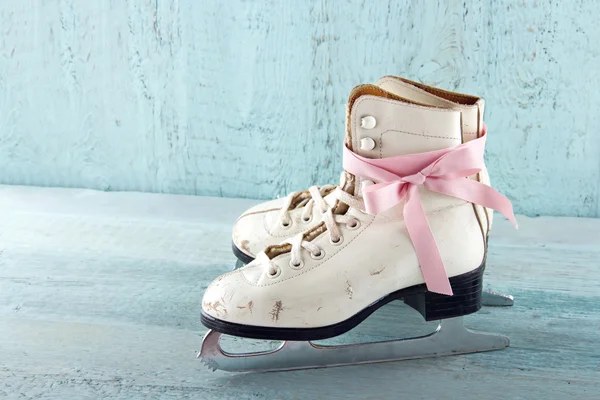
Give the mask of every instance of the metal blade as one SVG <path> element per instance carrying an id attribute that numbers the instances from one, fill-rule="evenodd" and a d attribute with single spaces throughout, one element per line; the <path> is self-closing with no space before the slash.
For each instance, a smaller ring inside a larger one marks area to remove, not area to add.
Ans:
<path id="1" fill-rule="evenodd" d="M 278 349 L 262 352 L 234 354 L 224 351 L 220 345 L 221 334 L 214 331 L 208 331 L 203 340 L 202 347 L 198 356 L 210 369 L 234 372 L 257 372 L 295 370 L 374 363 L 469 353 L 502 349 L 509 346 L 509 338 L 503 335 L 473 331 L 464 327 L 462 316 L 441 321 L 436 331 L 424 336 L 413 338 L 378 342 L 330 346 L 316 345 L 310 342 L 284 342 Z"/>
<path id="2" fill-rule="evenodd" d="M 483 290 L 482 303 L 485 306 L 514 306 L 514 299 L 512 295 L 505 294 L 491 290 Z"/>
<path id="3" fill-rule="evenodd" d="M 235 264 L 232 270 L 235 270 L 244 267 L 246 264 L 242 261 L 238 259 L 237 259 Z"/>

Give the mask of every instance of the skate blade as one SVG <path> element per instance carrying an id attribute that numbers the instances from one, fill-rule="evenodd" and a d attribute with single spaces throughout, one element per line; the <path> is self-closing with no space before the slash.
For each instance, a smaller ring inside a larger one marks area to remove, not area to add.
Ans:
<path id="1" fill-rule="evenodd" d="M 482 297 L 482 305 L 487 306 L 514 306 L 514 299 L 512 295 L 505 294 L 491 290 L 484 290 Z"/>
<path id="2" fill-rule="evenodd" d="M 508 347 L 510 342 L 508 337 L 498 334 L 473 331 L 464 326 L 463 317 L 442 320 L 434 333 L 419 337 L 379 342 L 339 345 L 317 345 L 310 342 L 285 341 L 277 349 L 261 352 L 232 354 L 223 350 L 220 345 L 221 333 L 210 330 L 206 333 L 198 356 L 209 369 L 233 372 L 253 372 L 284 371 L 375 363 L 472 353 L 502 349 Z"/>
<path id="3" fill-rule="evenodd" d="M 243 267 L 247 264 L 241 260 L 237 259 L 235 264 L 232 270 L 235 270 Z"/>

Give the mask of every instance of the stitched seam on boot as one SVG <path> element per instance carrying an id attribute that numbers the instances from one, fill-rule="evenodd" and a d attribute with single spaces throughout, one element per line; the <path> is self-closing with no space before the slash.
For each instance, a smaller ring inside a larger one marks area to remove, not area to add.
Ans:
<path id="1" fill-rule="evenodd" d="M 435 97 L 439 101 L 443 103 L 447 106 L 456 106 L 457 103 L 451 101 L 443 98 L 437 95 L 426 91 L 420 88 L 408 85 L 409 86 L 404 86 L 398 83 L 397 79 L 389 78 L 384 78 L 381 82 L 381 84 L 392 82 L 392 83 L 397 84 L 405 89 L 412 91 L 414 93 L 418 93 L 427 96 Z M 435 105 L 432 107 L 440 107 Z M 402 82 L 405 84 L 407 82 Z"/>
<path id="2" fill-rule="evenodd" d="M 361 103 L 368 100 L 378 102 L 382 102 L 396 105 L 400 104 L 404 107 L 419 109 L 425 109 L 428 107 L 422 106 L 418 106 L 407 103 L 401 103 L 398 101 L 394 101 L 386 99 L 370 96 L 366 96 L 361 98 L 354 103 L 352 113 L 357 116 L 353 119 L 352 124 L 353 137 L 352 140 L 353 144 L 353 148 L 359 148 L 358 143 L 357 126 L 357 122 L 360 117 L 356 112 L 356 110 Z M 432 107 L 429 110 L 433 112 L 448 113 L 454 113 L 458 112 L 457 110 Z"/>
<path id="3" fill-rule="evenodd" d="M 406 87 L 419 93 L 423 93 L 432 96 L 434 96 L 441 100 L 449 103 L 455 106 L 464 106 L 460 108 L 476 108 L 477 104 L 468 104 L 455 100 L 461 100 L 470 101 L 481 98 L 479 96 L 455 92 L 439 88 L 431 87 L 431 86 L 416 82 L 411 84 L 397 77 L 390 76 L 382 78 L 381 82 L 384 83 L 390 82 L 397 83 L 399 80 L 408 86 Z M 428 90 L 418 85 L 428 86 Z M 454 101 L 450 100 L 446 97 L 452 98 Z"/>
<path id="4" fill-rule="evenodd" d="M 411 135 L 427 137 L 432 138 L 436 138 L 454 140 L 458 140 L 458 138 L 456 138 L 449 136 L 444 136 L 430 135 L 426 134 L 403 131 L 393 129 L 389 129 L 381 133 L 381 136 L 389 132 L 393 132 L 404 133 Z"/>
<path id="5" fill-rule="evenodd" d="M 241 275 L 243 280 L 250 285 L 256 287 L 260 287 L 257 283 L 261 276 L 260 274 L 257 279 L 257 282 L 254 283 L 249 281 L 245 274 L 243 272 L 243 268 L 235 270 L 231 272 L 239 272 Z M 257 267 L 264 268 L 261 263 L 258 265 L 254 265 L 250 267 L 246 266 L 245 268 L 249 270 L 259 268 Z"/>
<path id="6" fill-rule="evenodd" d="M 423 94 L 423 95 L 436 97 L 437 100 L 442 102 L 449 107 L 453 107 L 457 110 L 462 112 L 462 108 L 476 108 L 476 106 L 469 106 L 467 107 L 461 103 L 454 102 L 450 100 L 446 99 L 442 97 L 438 94 L 434 94 L 417 87 L 408 86 L 404 86 L 400 85 L 405 89 L 409 90 L 415 93 Z M 381 82 L 381 84 L 390 83 L 397 84 L 399 85 L 397 80 L 392 78 L 384 78 Z M 468 135 L 470 136 L 477 135 L 477 132 L 463 132 L 463 135 Z M 433 107 L 439 107 L 441 106 L 433 105 Z"/>
<path id="7" fill-rule="evenodd" d="M 435 138 L 445 139 L 450 140 L 455 140 L 457 139 L 452 137 L 446 136 L 436 136 L 421 134 L 413 133 L 409 132 L 390 129 L 385 131 L 380 134 L 379 143 L 379 147 L 380 159 L 384 158 L 383 157 L 383 151 L 382 153 L 383 147 L 383 135 L 390 132 L 404 133 L 406 134 L 420 136 Z"/>
<path id="8" fill-rule="evenodd" d="M 250 213 L 245 213 L 239 217 L 237 221 L 238 221 L 247 216 L 253 215 L 261 213 L 265 213 L 265 214 L 272 211 L 277 211 L 280 209 L 274 208 L 270 209 L 264 210 L 249 212 Z"/>

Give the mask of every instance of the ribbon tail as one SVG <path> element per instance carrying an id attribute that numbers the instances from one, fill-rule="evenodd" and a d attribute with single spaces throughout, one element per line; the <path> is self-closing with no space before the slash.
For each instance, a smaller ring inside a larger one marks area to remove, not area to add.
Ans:
<path id="1" fill-rule="evenodd" d="M 412 185 L 408 191 L 403 213 L 408 233 L 413 245 L 428 290 L 432 292 L 448 295 L 452 295 L 453 293 L 442 259 L 434 237 L 419 199 L 418 190 L 416 186 Z"/>
<path id="2" fill-rule="evenodd" d="M 498 211 L 504 215 L 518 229 L 518 225 L 513 212 L 513 208 L 511 202 L 506 197 L 489 186 L 471 179 L 462 179 L 452 180 L 452 184 L 448 184 L 448 181 L 441 179 L 430 179 L 424 185 L 430 190 L 457 198 Z"/>

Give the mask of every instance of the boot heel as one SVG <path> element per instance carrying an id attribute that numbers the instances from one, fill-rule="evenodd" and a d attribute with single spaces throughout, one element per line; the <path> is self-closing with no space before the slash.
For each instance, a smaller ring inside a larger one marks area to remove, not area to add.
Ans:
<path id="1" fill-rule="evenodd" d="M 450 282 L 453 292 L 452 296 L 443 295 L 427 291 L 407 296 L 403 299 L 406 304 L 421 313 L 426 321 L 445 319 L 466 315 L 477 312 L 482 307 L 483 275 L 485 264 L 470 272 L 450 278 Z"/>

